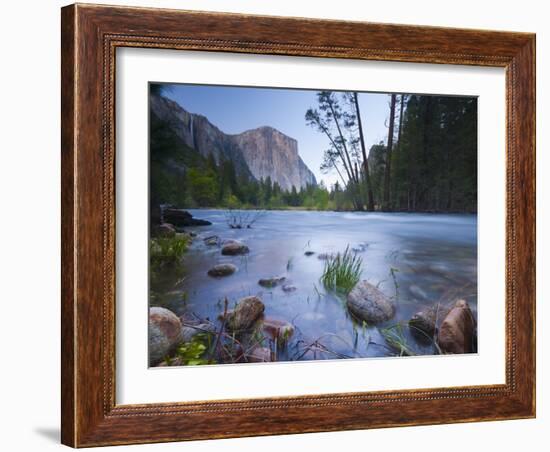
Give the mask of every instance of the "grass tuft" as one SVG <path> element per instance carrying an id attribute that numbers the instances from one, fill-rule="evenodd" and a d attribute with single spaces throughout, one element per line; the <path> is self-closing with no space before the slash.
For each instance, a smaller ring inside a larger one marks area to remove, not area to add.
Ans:
<path id="1" fill-rule="evenodd" d="M 398 353 L 399 356 L 412 356 L 417 355 L 408 344 L 402 325 L 399 323 L 389 327 L 379 329 L 380 332 L 386 341 L 386 342 L 391 349 Z"/>
<path id="2" fill-rule="evenodd" d="M 323 284 L 327 289 L 339 291 L 346 294 L 350 292 L 359 281 L 362 270 L 362 258 L 350 250 L 348 245 L 343 253 L 337 253 L 336 256 L 330 257 L 325 261 L 325 266 L 321 280 Z"/>

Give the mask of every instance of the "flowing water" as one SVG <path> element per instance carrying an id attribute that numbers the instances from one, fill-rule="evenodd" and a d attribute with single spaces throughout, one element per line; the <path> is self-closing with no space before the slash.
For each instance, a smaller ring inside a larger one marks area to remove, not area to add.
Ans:
<path id="1" fill-rule="evenodd" d="M 367 357 L 394 355 L 396 351 L 387 345 L 381 332 L 385 328 L 401 323 L 403 336 L 411 350 L 418 354 L 435 354 L 434 343 L 419 342 L 412 337 L 406 323 L 414 313 L 439 302 L 447 306 L 458 298 L 466 299 L 475 315 L 477 311 L 477 216 L 448 214 L 365 213 L 289 211 L 268 211 L 248 229 L 232 229 L 228 227 L 224 210 L 189 210 L 194 217 L 211 221 L 213 225 L 185 229 L 198 234 L 185 257 L 186 278 L 179 288 L 185 292 L 185 302 L 176 290 L 165 296 L 165 304 L 180 315 L 190 314 L 216 321 L 223 310 L 223 301 L 226 296 L 231 306 L 244 296 L 258 295 L 265 305 L 265 316 L 288 321 L 295 325 L 295 332 L 285 350 L 280 353 L 279 360 Z M 350 317 L 345 305 L 345 299 L 324 289 L 320 280 L 325 263 L 318 254 L 343 252 L 349 246 L 362 257 L 362 279 L 367 280 L 393 299 L 397 308 L 395 317 L 386 323 L 377 326 L 359 324 Z M 251 250 L 246 256 L 222 256 L 219 247 L 206 245 L 201 239 L 212 235 L 244 242 Z M 217 263 L 234 263 L 239 270 L 229 277 L 211 278 L 206 272 Z M 286 293 L 280 286 L 268 289 L 259 286 L 258 279 L 284 275 L 285 283 L 296 287 L 295 291 Z M 305 251 L 314 251 L 314 255 L 306 256 Z M 320 345 L 308 348 L 312 344 Z"/>

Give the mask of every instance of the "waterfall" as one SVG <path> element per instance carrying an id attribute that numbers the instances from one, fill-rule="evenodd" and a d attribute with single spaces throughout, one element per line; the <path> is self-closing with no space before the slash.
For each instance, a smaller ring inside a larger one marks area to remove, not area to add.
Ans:
<path id="1" fill-rule="evenodd" d="M 191 147 L 194 149 L 196 149 L 195 145 L 194 128 L 194 115 L 190 113 L 190 118 L 189 129 L 191 137 Z"/>

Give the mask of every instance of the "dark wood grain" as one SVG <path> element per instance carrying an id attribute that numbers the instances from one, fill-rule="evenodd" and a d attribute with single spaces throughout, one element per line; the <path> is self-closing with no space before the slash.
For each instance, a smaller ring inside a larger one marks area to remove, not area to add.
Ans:
<path id="1" fill-rule="evenodd" d="M 76 447 L 337 430 L 534 417 L 535 409 L 535 38 L 533 34 L 255 16 L 86 5 L 72 5 L 62 9 L 62 443 Z M 114 75 L 116 47 L 141 47 L 412 62 L 493 66 L 506 68 L 507 141 L 506 151 L 507 172 L 506 267 L 506 381 L 503 385 L 203 402 L 119 406 L 115 402 L 115 204 Z"/>

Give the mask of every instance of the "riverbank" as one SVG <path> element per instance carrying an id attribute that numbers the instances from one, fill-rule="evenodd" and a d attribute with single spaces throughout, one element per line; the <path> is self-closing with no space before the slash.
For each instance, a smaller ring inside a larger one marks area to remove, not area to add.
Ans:
<path id="1" fill-rule="evenodd" d="M 440 353 L 434 341 L 421 341 L 411 330 L 408 322 L 418 313 L 428 313 L 418 322 L 428 319 L 435 308 L 438 323 L 451 311 L 458 300 L 465 299 L 475 319 L 477 310 L 477 217 L 473 215 L 410 214 L 400 213 L 316 212 L 300 210 L 269 211 L 250 228 L 233 229 L 228 226 L 224 210 L 206 209 L 190 209 L 192 216 L 204 220 L 212 225 L 185 228 L 196 235 L 183 258 L 186 273 L 183 279 L 168 281 L 160 290 L 153 303 L 173 311 L 183 325 L 192 328 L 201 324 L 211 342 L 228 330 L 223 321 L 225 299 L 231 312 L 247 297 L 257 297 L 262 304 L 262 324 L 282 322 L 291 326 L 293 331 L 282 347 L 277 346 L 276 357 L 278 361 L 391 356 L 404 354 L 427 355 Z M 342 252 L 347 248 L 362 259 L 359 278 L 378 290 L 394 307 L 393 316 L 380 322 L 360 321 L 349 308 L 346 297 L 325 288 L 321 280 L 328 258 Z M 249 251 L 224 255 L 223 248 L 229 243 L 242 243 Z M 267 337 L 262 325 L 259 332 L 266 339 L 261 348 L 270 350 L 270 358 L 274 358 L 274 339 Z M 209 272 L 217 266 L 233 266 L 227 276 L 213 276 Z M 284 277 L 272 285 L 259 282 Z M 206 342 L 195 346 L 213 347 Z"/>

